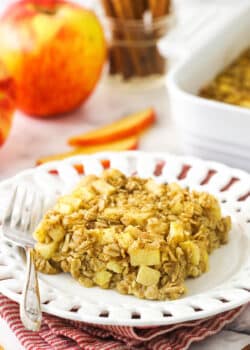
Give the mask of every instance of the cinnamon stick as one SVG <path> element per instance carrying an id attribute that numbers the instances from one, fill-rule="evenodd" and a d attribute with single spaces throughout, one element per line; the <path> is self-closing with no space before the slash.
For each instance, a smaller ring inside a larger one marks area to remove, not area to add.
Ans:
<path id="1" fill-rule="evenodd" d="M 165 16 L 169 13 L 171 1 L 169 0 L 148 0 L 149 8 L 151 12 L 153 20 L 154 21 L 160 18 Z M 165 64 L 166 64 L 165 60 L 160 54 L 157 47 L 157 43 L 152 47 L 151 54 L 153 56 L 152 61 L 155 62 L 154 69 L 154 73 L 157 74 L 163 74 L 165 70 Z M 153 33 L 152 38 L 156 40 L 163 34 L 159 33 L 159 29 L 155 29 L 157 30 L 153 30 Z"/>
<path id="2" fill-rule="evenodd" d="M 114 11 L 112 4 L 110 0 L 101 0 L 102 5 L 105 12 L 108 17 L 114 17 L 115 14 Z"/>
<path id="3" fill-rule="evenodd" d="M 126 65 L 126 62 L 123 62 L 123 56 L 121 50 L 117 47 L 111 44 L 111 46 L 109 49 L 110 69 L 110 73 L 113 74 L 119 73 L 122 68 L 122 67 Z M 113 6 L 111 2 L 111 0 L 101 0 L 102 5 L 104 10 L 107 17 L 114 18 L 115 14 Z"/>
<path id="4" fill-rule="evenodd" d="M 110 74 L 122 74 L 125 79 L 135 76 L 145 76 L 153 74 L 160 74 L 164 73 L 165 67 L 165 61 L 161 56 L 157 48 L 157 42 L 164 32 L 164 28 L 159 23 L 159 28 L 154 24 L 160 17 L 164 17 L 170 12 L 171 0 L 101 0 L 106 15 L 118 21 L 121 20 L 121 25 L 115 23 L 112 32 L 114 42 L 110 49 Z M 150 11 L 152 15 L 152 28 L 148 27 L 143 27 L 145 11 Z M 139 24 L 131 27 L 131 21 L 126 27 L 126 20 L 138 21 Z"/>
<path id="5" fill-rule="evenodd" d="M 167 0 L 166 3 L 164 11 L 166 15 L 169 14 L 170 14 L 171 10 L 171 0 Z"/>
<path id="6" fill-rule="evenodd" d="M 136 50 L 139 58 L 143 73 L 143 76 L 146 76 L 150 74 L 151 68 L 151 63 L 149 59 L 149 55 L 148 48 L 149 47 L 141 45 L 141 44 L 146 42 L 147 38 L 147 33 L 146 35 L 145 30 L 143 27 L 143 19 L 145 11 L 146 11 L 145 6 L 145 2 L 144 0 L 140 0 L 132 1 L 130 0 L 133 8 L 133 18 L 139 20 L 140 20 L 141 27 L 137 27 L 137 28 L 134 34 L 136 42 L 137 40 L 139 44 L 138 46 L 137 44 Z"/>
<path id="7" fill-rule="evenodd" d="M 134 16 L 133 15 L 134 19 L 141 19 L 139 20 L 143 19 L 143 17 L 145 10 L 145 1 L 143 0 L 138 0 L 132 1 L 130 0 L 134 10 L 133 12 Z"/>
<path id="8" fill-rule="evenodd" d="M 124 29 L 115 28 L 113 31 L 113 35 L 114 43 L 110 49 L 111 62 L 110 69 L 110 73 L 117 74 L 122 74 L 125 79 L 129 78 L 136 74 L 134 70 L 134 64 L 126 47 L 121 46 L 116 42 L 124 42 Z M 122 9 L 116 7 L 112 0 L 101 0 L 106 3 L 106 14 L 108 9 L 107 6 L 107 1 L 109 6 L 109 16 L 115 19 L 122 17 Z M 112 56 L 113 58 L 113 66 L 112 63 Z M 118 14 L 116 13 L 118 9 Z"/>
<path id="9" fill-rule="evenodd" d="M 143 76 L 144 74 L 143 70 L 144 70 L 142 65 L 141 64 L 140 59 L 138 55 L 137 49 L 135 45 L 135 36 L 133 32 L 129 30 L 126 30 L 126 28 L 122 28 L 124 38 L 128 43 L 127 48 L 126 48 L 129 55 L 133 64 L 134 70 L 137 76 Z M 130 19 L 134 19 L 133 4 L 133 0 L 112 0 L 113 5 L 117 15 L 117 17 L 123 20 Z"/>
<path id="10" fill-rule="evenodd" d="M 170 0 L 148 0 L 149 6 L 150 12 L 151 10 L 152 16 L 153 18 L 157 18 L 162 17 L 166 15 L 170 12 L 170 8 L 171 2 Z"/>
<path id="11" fill-rule="evenodd" d="M 150 10 L 152 17 L 155 18 L 157 13 L 157 1 L 159 0 L 148 0 L 148 6 Z"/>

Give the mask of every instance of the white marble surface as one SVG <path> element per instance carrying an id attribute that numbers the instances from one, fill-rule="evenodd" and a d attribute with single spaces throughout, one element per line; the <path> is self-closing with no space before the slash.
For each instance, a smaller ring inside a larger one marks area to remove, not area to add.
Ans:
<path id="1" fill-rule="evenodd" d="M 67 149 L 66 140 L 70 135 L 90 129 L 120 117 L 126 114 L 151 105 L 155 107 L 159 116 L 158 124 L 148 134 L 144 135 L 140 148 L 147 151 L 153 151 L 155 150 L 179 153 L 180 151 L 178 139 L 176 131 L 170 118 L 167 93 L 163 87 L 155 88 L 151 90 L 143 90 L 139 93 L 134 90 L 119 89 L 115 86 L 109 85 L 102 83 L 85 106 L 72 114 L 59 119 L 41 120 L 32 119 L 17 112 L 11 134 L 5 146 L 0 149 L 0 180 L 4 179 L 15 174 L 19 171 L 28 167 L 33 167 L 37 158 L 44 155 L 60 152 Z M 225 330 L 219 334 L 208 339 L 198 344 L 191 346 L 191 350 L 232 350 L 239 350 L 250 343 L 250 311 L 248 308 L 240 319 L 231 326 L 229 330 Z M 21 346 L 6 324 L 0 318 L 0 345 L 4 346 L 6 350 L 22 350 Z M 0 8 L 0 12 L 11 0 L 1 0 Z"/>
<path id="2" fill-rule="evenodd" d="M 135 89 L 130 90 L 102 82 L 88 102 L 79 110 L 69 115 L 63 117 L 46 120 L 36 119 L 25 116 L 18 112 L 16 114 L 11 134 L 4 147 L 0 149 L 0 178 L 10 176 L 22 169 L 34 166 L 37 158 L 50 154 L 61 152 L 68 149 L 66 142 L 67 138 L 71 135 L 85 131 L 118 118 L 129 113 L 134 112 L 148 106 L 153 105 L 156 109 L 159 116 L 159 120 L 157 126 L 144 136 L 141 143 L 142 148 L 149 151 L 160 150 L 178 151 L 178 144 L 176 140 L 176 134 L 171 121 L 168 116 L 168 98 L 164 87 L 156 87 L 152 89 L 146 89 L 138 93 Z"/>

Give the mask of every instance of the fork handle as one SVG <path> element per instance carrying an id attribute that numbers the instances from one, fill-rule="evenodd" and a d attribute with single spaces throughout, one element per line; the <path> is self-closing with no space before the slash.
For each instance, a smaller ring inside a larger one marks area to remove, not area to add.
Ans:
<path id="1" fill-rule="evenodd" d="M 33 331 L 37 331 L 41 328 L 42 316 L 40 298 L 39 287 L 36 269 L 34 263 L 32 248 L 27 247 L 25 248 L 27 259 L 27 264 L 26 277 L 23 291 L 20 306 L 20 315 L 22 322 L 26 329 Z"/>

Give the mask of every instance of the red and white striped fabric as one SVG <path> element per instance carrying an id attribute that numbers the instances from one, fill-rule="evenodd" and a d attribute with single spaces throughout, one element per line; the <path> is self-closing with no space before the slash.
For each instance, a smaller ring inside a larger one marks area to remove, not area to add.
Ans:
<path id="1" fill-rule="evenodd" d="M 221 314 L 211 318 L 174 325 L 149 328 L 143 328 L 112 326 L 99 326 L 67 320 L 46 314 L 44 314 L 42 329 L 38 333 L 33 333 L 24 329 L 19 317 L 19 306 L 15 303 L 4 296 L 0 295 L 0 316 L 5 319 L 25 349 L 32 350 L 125 350 L 138 348 L 152 350 L 181 350 L 188 349 L 191 343 L 199 341 L 220 331 L 226 325 L 234 320 L 243 311 L 244 306 Z"/>

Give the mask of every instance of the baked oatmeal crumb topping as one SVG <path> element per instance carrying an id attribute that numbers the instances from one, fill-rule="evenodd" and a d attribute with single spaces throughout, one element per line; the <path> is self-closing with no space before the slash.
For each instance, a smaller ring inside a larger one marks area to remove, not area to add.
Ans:
<path id="1" fill-rule="evenodd" d="M 208 256 L 214 249 L 227 242 L 231 223 L 230 217 L 222 217 L 219 204 L 215 197 L 207 193 L 202 193 L 181 188 L 177 183 L 167 184 L 158 184 L 152 179 L 142 179 L 135 176 L 127 177 L 119 171 L 114 169 L 108 169 L 99 177 L 92 175 L 84 177 L 72 193 L 59 198 L 54 208 L 47 212 L 34 235 L 37 241 L 35 250 L 36 264 L 37 269 L 42 272 L 52 274 L 62 271 L 68 272 L 83 285 L 87 287 L 97 285 L 103 288 L 112 288 L 123 294 L 131 294 L 140 298 L 157 300 L 174 299 L 179 297 L 186 291 L 184 282 L 187 277 L 197 277 L 208 270 Z"/>

